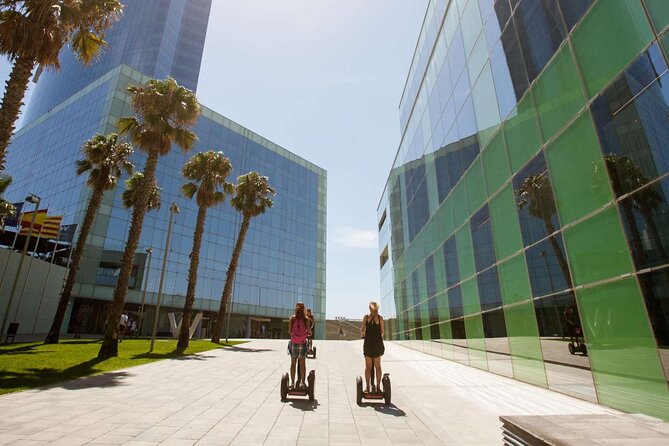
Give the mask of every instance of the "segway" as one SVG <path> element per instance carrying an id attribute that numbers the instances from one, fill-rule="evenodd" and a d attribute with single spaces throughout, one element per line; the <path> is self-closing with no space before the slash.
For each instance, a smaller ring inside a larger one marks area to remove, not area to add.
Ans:
<path id="1" fill-rule="evenodd" d="M 313 340 L 314 339 L 310 338 L 307 340 L 308 346 L 308 347 L 305 357 L 315 359 L 316 357 L 316 347 L 313 346 Z"/>
<path id="2" fill-rule="evenodd" d="M 302 397 L 307 396 L 309 401 L 314 401 L 315 381 L 315 370 L 311 370 L 307 377 L 307 388 L 303 389 L 297 388 L 289 389 L 289 375 L 287 372 L 282 375 L 281 381 L 280 392 L 282 401 L 287 401 L 288 397 L 298 396 Z M 298 377 L 298 382 L 302 382 L 300 368 L 298 363 L 297 367 Z"/>
<path id="3" fill-rule="evenodd" d="M 371 391 L 367 392 L 363 391 L 363 379 L 360 375 L 356 379 L 356 401 L 358 405 L 362 405 L 363 399 L 374 401 L 383 400 L 386 405 L 391 404 L 391 382 L 389 377 L 389 373 L 384 373 L 381 381 L 384 390 L 376 389 L 375 380 L 375 376 L 374 357 L 371 372 Z"/>
<path id="4" fill-rule="evenodd" d="M 573 331 L 568 345 L 568 350 L 571 355 L 573 355 L 576 353 L 580 353 L 585 356 L 587 355 L 587 348 L 585 344 L 581 339 L 582 331 L 581 327 L 573 327 Z"/>

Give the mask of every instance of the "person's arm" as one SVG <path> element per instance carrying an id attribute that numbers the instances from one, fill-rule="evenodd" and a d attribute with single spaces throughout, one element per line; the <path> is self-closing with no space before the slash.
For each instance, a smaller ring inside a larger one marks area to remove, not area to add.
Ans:
<path id="1" fill-rule="evenodd" d="M 380 323 L 380 329 L 381 337 L 384 338 L 384 319 L 380 316 L 379 315 Z"/>
<path id="2" fill-rule="evenodd" d="M 363 318 L 361 328 L 361 338 L 365 339 L 366 329 L 366 324 L 367 316 L 366 314 Z"/>
<path id="3" fill-rule="evenodd" d="M 290 336 L 292 332 L 293 320 L 293 316 L 291 316 L 291 318 L 289 320 L 289 336 Z"/>

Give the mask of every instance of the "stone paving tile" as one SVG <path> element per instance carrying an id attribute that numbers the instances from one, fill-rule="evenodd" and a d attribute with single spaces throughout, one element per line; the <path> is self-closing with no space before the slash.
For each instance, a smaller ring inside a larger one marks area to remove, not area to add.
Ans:
<path id="1" fill-rule="evenodd" d="M 393 405 L 368 404 L 358 407 L 355 403 L 355 376 L 362 373 L 361 342 L 318 341 L 319 359 L 308 361 L 308 370 L 316 369 L 316 402 L 295 398 L 283 403 L 279 398 L 280 375 L 288 368 L 289 360 L 285 353 L 285 341 L 256 340 L 244 346 L 259 352 L 224 349 L 200 354 L 200 360 L 167 360 L 45 388 L 0 396 L 0 411 L 9 415 L 0 420 L 0 445 L 21 441 L 25 444 L 77 445 L 84 444 L 124 444 L 132 446 L 164 445 L 169 446 L 250 445 L 257 444 L 318 446 L 328 444 L 357 445 L 400 444 L 499 444 L 501 440 L 499 415 L 579 414 L 577 420 L 588 414 L 617 413 L 612 410 L 404 348 L 392 343 L 387 345 L 383 365 L 393 381 Z M 127 397 L 133 395 L 133 408 L 128 408 Z"/>

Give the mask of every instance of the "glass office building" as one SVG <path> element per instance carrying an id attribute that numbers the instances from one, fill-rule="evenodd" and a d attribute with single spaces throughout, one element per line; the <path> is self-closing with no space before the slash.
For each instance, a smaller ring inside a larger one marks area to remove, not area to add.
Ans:
<path id="1" fill-rule="evenodd" d="M 235 279 L 230 336 L 258 336 L 264 325 L 266 337 L 286 336 L 285 319 L 291 315 L 296 301 L 301 300 L 315 312 L 318 336 L 323 336 L 325 319 L 326 195 L 326 171 L 211 110 L 203 106 L 202 115 L 194 129 L 200 139 L 191 152 L 184 153 L 176 149 L 159 161 L 156 176 L 162 191 L 162 207 L 146 215 L 130 283 L 126 308 L 136 318 L 143 298 L 149 307 L 145 319 L 153 322 L 154 306 L 157 301 L 171 202 L 176 202 L 180 209 L 174 224 L 166 270 L 159 333 L 170 334 L 169 313 L 174 313 L 178 322 L 184 303 L 197 209 L 195 201 L 182 197 L 181 188 L 185 181 L 180 174 L 182 166 L 194 153 L 211 149 L 223 151 L 235 167 L 229 179 L 254 170 L 268 177 L 277 191 L 274 207 L 251 222 Z M 51 215 L 64 215 L 63 224 L 81 223 L 91 193 L 85 183 L 86 178 L 75 174 L 75 161 L 81 158 L 80 146 L 95 134 L 115 132 L 119 118 L 133 114 L 127 85 L 145 83 L 156 72 L 148 73 L 120 63 L 60 101 L 40 96 L 44 90 L 36 90 L 33 101 L 58 102 L 25 124 L 13 137 L 6 170 L 15 178 L 7 198 L 17 201 L 28 193 L 38 194 Z M 70 330 L 77 316 L 85 333 L 101 333 L 116 281 L 132 213 L 121 205 L 122 182 L 117 190 L 107 193 L 93 227 L 73 292 L 73 298 L 68 314 Z M 242 219 L 227 202 L 208 211 L 201 253 L 194 309 L 204 315 L 198 335 L 205 337 L 209 334 L 219 307 L 226 271 Z M 125 20 L 137 21 L 132 15 L 137 6 L 157 3 L 210 5 L 210 1 L 141 2 L 129 2 Z M 65 85 L 72 72 L 65 71 L 52 77 L 49 85 Z M 132 157 L 137 170 L 142 171 L 145 155 L 138 152 Z M 144 324 L 143 334 L 150 332 L 151 324 Z"/>
<path id="2" fill-rule="evenodd" d="M 430 0 L 399 108 L 402 139 L 378 209 L 382 302 L 389 319 L 389 336 L 415 349 L 622 410 L 669 419 L 669 93 L 668 50 L 669 1 L 652 0 Z"/>

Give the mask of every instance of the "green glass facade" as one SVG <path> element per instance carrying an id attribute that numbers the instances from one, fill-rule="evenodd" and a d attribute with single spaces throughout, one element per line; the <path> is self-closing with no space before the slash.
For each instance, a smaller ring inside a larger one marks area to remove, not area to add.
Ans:
<path id="1" fill-rule="evenodd" d="M 669 1 L 652 0 L 430 0 L 400 104 L 402 139 L 378 209 L 382 303 L 389 327 L 387 336 L 412 348 L 625 411 L 669 419 L 669 51 Z"/>

